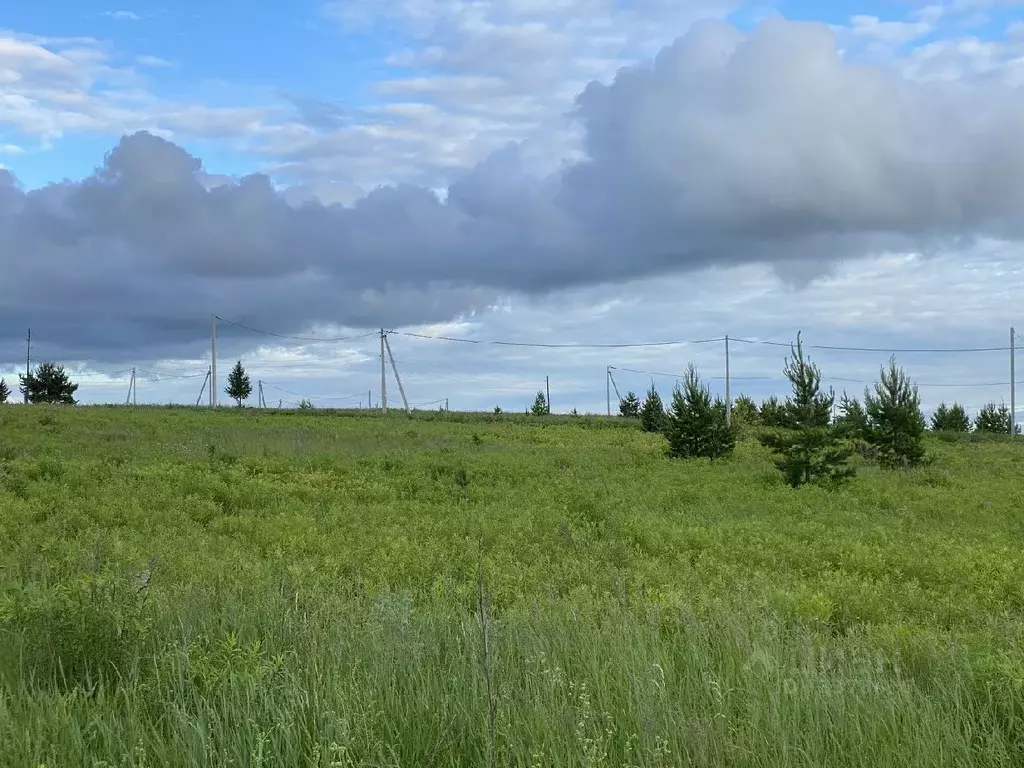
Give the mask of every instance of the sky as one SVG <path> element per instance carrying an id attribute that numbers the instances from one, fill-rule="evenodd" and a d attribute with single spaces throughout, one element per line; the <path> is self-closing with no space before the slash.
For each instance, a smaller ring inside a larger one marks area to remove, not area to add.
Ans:
<path id="1" fill-rule="evenodd" d="M 197 402 L 210 364 L 212 316 L 217 315 L 219 391 L 236 359 L 263 385 L 266 404 L 364 407 L 380 403 L 380 328 L 385 328 L 409 404 L 427 408 L 524 410 L 549 380 L 553 411 L 602 412 L 622 394 L 656 385 L 665 397 L 691 361 L 714 392 L 724 394 L 728 335 L 731 394 L 786 395 L 783 362 L 798 331 L 829 386 L 860 395 L 892 354 L 918 384 L 925 410 L 956 399 L 973 412 L 988 402 L 1010 401 L 1010 326 L 1020 326 L 1024 226 L 1024 1 L 754 2 L 739 0 L 297 0 L 291 3 L 43 0 L 0 8 L 0 375 L 16 388 L 30 327 L 32 361 L 56 360 L 74 373 L 80 402 L 124 402 L 134 368 L 138 403 Z M 389 362 L 388 405 L 402 402 Z"/>

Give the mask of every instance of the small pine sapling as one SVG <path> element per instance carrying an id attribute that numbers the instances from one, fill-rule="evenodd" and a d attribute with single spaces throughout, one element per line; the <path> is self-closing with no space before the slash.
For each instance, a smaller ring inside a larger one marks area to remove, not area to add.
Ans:
<path id="1" fill-rule="evenodd" d="M 666 416 L 664 406 L 660 395 L 652 382 L 640 409 L 641 428 L 644 432 L 655 433 L 660 433 L 664 431 Z"/>
<path id="2" fill-rule="evenodd" d="M 880 380 L 875 384 L 874 393 L 865 388 L 865 409 L 868 419 L 867 443 L 873 447 L 880 466 L 891 469 L 919 466 L 925 459 L 924 438 L 926 424 L 920 408 L 920 399 L 918 391 L 902 368 L 897 367 L 895 359 L 891 358 L 887 367 L 883 367 L 880 372 Z"/>
<path id="3" fill-rule="evenodd" d="M 641 405 L 639 400 L 634 392 L 630 391 L 625 398 L 620 401 L 619 411 L 621 416 L 627 418 L 639 418 Z"/>
<path id="4" fill-rule="evenodd" d="M 839 413 L 834 422 L 834 427 L 840 435 L 852 440 L 859 441 L 866 439 L 868 428 L 868 417 L 863 405 L 857 397 L 849 397 L 844 390 L 839 405 Z"/>
<path id="5" fill-rule="evenodd" d="M 534 415 L 540 416 L 541 415 L 549 415 L 549 409 L 545 395 L 543 391 L 540 389 L 537 393 L 535 400 L 530 411 Z"/>
<path id="6" fill-rule="evenodd" d="M 977 432 L 991 434 L 1009 434 L 1011 426 L 1011 417 L 1009 409 L 1004 402 L 997 406 L 993 401 L 983 407 L 976 416 L 974 424 Z M 1016 434 L 1020 434 L 1020 425 L 1016 429 Z"/>
<path id="7" fill-rule="evenodd" d="M 763 401 L 759 413 L 759 417 L 761 425 L 771 428 L 783 428 L 786 422 L 786 416 L 784 404 L 773 394 Z"/>
<path id="8" fill-rule="evenodd" d="M 761 417 L 757 406 L 753 399 L 746 395 L 741 394 L 736 398 L 732 408 L 732 418 L 735 424 L 739 427 L 755 427 L 761 425 Z"/>
<path id="9" fill-rule="evenodd" d="M 232 369 L 228 376 L 225 392 L 229 397 L 236 400 L 238 407 L 241 407 L 243 401 L 249 398 L 252 392 L 252 384 L 250 379 L 239 360 Z"/>
<path id="10" fill-rule="evenodd" d="M 948 406 L 942 401 L 933 413 L 930 426 L 932 431 L 939 432 L 951 432 L 962 433 L 969 432 L 971 428 L 971 423 L 964 407 L 958 403 Z"/>
<path id="11" fill-rule="evenodd" d="M 702 385 L 694 366 L 690 364 L 685 375 L 682 388 L 677 385 L 673 392 L 672 404 L 666 417 L 665 434 L 669 444 L 669 456 L 681 458 L 703 458 L 716 459 L 732 454 L 736 441 L 736 431 L 727 421 L 725 402 L 719 398 L 712 401 L 709 390 Z"/>
<path id="12" fill-rule="evenodd" d="M 798 333 L 796 345 L 791 347 L 792 357 L 786 360 L 784 374 L 791 384 L 793 393 L 777 414 L 771 410 L 772 421 L 780 424 L 775 429 L 762 435 L 760 441 L 776 454 L 776 465 L 793 488 L 810 483 L 824 483 L 837 484 L 854 476 L 854 469 L 846 464 L 853 451 L 839 433 L 830 427 L 831 411 L 835 397 L 831 390 L 827 394 L 820 391 L 821 373 L 815 364 L 804 358 L 801 341 Z"/>

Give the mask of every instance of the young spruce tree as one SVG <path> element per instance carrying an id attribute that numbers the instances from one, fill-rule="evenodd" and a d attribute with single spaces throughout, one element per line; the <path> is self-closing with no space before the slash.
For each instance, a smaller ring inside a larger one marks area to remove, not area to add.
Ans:
<path id="1" fill-rule="evenodd" d="M 942 401 L 933 414 L 931 421 L 931 430 L 937 432 L 953 432 L 962 433 L 969 432 L 971 428 L 971 422 L 963 406 L 958 403 L 948 406 Z"/>
<path id="2" fill-rule="evenodd" d="M 229 373 L 225 393 L 231 398 L 236 400 L 238 407 L 241 407 L 242 401 L 247 399 L 252 394 L 252 385 L 250 379 L 239 360 Z"/>
<path id="3" fill-rule="evenodd" d="M 630 391 L 624 399 L 620 401 L 619 411 L 621 416 L 627 418 L 639 418 L 641 405 L 635 393 Z"/>
<path id="4" fill-rule="evenodd" d="M 925 455 L 924 445 L 925 421 L 921 411 L 918 391 L 902 368 L 897 367 L 895 359 L 891 357 L 888 367 L 881 369 L 879 382 L 875 383 L 874 394 L 865 387 L 865 408 L 868 418 L 867 442 L 874 448 L 880 465 L 891 469 L 917 466 L 921 464 Z"/>
<path id="5" fill-rule="evenodd" d="M 793 393 L 783 406 L 779 417 L 782 429 L 764 434 L 760 440 L 777 454 L 776 465 L 793 488 L 809 483 L 837 483 L 854 476 L 854 469 L 846 465 L 852 450 L 839 433 L 830 427 L 831 410 L 834 402 L 834 393 L 830 390 L 828 394 L 820 392 L 821 374 L 817 366 L 804 357 L 799 333 L 795 347 L 791 346 L 792 357 L 786 360 L 784 374 L 792 385 Z"/>
<path id="6" fill-rule="evenodd" d="M 641 427 L 643 431 L 651 433 L 661 433 L 664 429 L 666 416 L 662 399 L 652 382 L 640 409 Z"/>
<path id="7" fill-rule="evenodd" d="M 713 401 L 709 390 L 701 384 L 699 377 L 692 363 L 688 366 L 681 389 L 677 384 L 673 392 L 672 404 L 666 417 L 665 434 L 669 444 L 669 456 L 681 458 L 720 458 L 731 454 L 735 447 L 736 431 L 727 421 L 726 405 L 720 398 Z"/>
<path id="8" fill-rule="evenodd" d="M 0 404 L 6 403 L 10 397 L 11 391 L 5 380 L 2 378 L 0 378 Z"/>

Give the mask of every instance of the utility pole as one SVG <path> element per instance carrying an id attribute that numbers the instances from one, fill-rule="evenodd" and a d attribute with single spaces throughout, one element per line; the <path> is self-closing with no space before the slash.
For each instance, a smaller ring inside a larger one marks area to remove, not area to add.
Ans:
<path id="1" fill-rule="evenodd" d="M 385 347 L 386 337 L 384 329 L 380 328 L 380 342 L 381 380 L 381 408 L 383 412 L 387 412 L 386 370 L 385 363 Z"/>
<path id="2" fill-rule="evenodd" d="M 373 406 L 372 403 L 372 391 L 368 390 L 367 408 L 371 410 Z"/>
<path id="3" fill-rule="evenodd" d="M 136 370 L 134 366 L 132 369 L 125 405 L 135 404 L 134 397 L 134 392 L 136 377 Z"/>
<path id="4" fill-rule="evenodd" d="M 215 314 L 212 315 L 211 351 L 210 382 L 210 390 L 209 394 L 210 400 L 210 407 L 215 408 L 217 403 L 217 318 Z"/>
<path id="5" fill-rule="evenodd" d="M 265 403 L 263 391 L 263 384 L 262 380 L 258 380 L 258 408 L 265 408 Z"/>
<path id="6" fill-rule="evenodd" d="M 731 424 L 732 405 L 731 394 L 730 365 L 729 336 L 725 335 L 725 385 L 726 407 L 726 414 L 727 424 Z"/>
<path id="7" fill-rule="evenodd" d="M 27 338 L 26 367 L 26 385 L 24 395 L 24 403 L 28 404 L 29 401 L 28 386 L 29 379 L 31 375 L 31 330 L 29 327 Z"/>
<path id="8" fill-rule="evenodd" d="M 449 410 L 449 401 L 447 397 L 445 399 L 445 411 L 448 412 Z"/>
<path id="9" fill-rule="evenodd" d="M 386 334 L 383 338 L 387 353 L 393 369 L 406 412 L 409 413 L 410 409 L 399 374 Z"/>
<path id="10" fill-rule="evenodd" d="M 611 386 L 611 366 L 606 366 L 606 400 L 607 414 L 610 418 L 611 414 L 610 400 Z"/>
<path id="11" fill-rule="evenodd" d="M 1015 388 L 1015 329 L 1011 325 L 1010 332 L 1010 428 L 1010 434 L 1011 438 L 1016 436 Z"/>
<path id="12" fill-rule="evenodd" d="M 546 376 L 546 393 L 547 413 L 551 415 L 552 409 L 551 411 L 550 385 L 549 376 Z"/>

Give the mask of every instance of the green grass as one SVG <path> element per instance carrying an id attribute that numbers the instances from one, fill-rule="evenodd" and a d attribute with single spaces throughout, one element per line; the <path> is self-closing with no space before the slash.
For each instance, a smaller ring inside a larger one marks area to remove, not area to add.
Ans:
<path id="1" fill-rule="evenodd" d="M 667 460 L 663 441 L 613 419 L 423 414 L 417 417 L 224 410 L 0 407 L 0 766 L 478 766 L 490 762 L 489 704 L 477 588 L 485 587 L 496 766 L 967 766 L 1024 764 L 1024 448 L 1004 440 L 928 442 L 935 462 L 921 470 L 890 474 L 865 466 L 844 490 L 789 489 L 758 445 L 741 441 L 734 458 L 716 463 Z"/>

